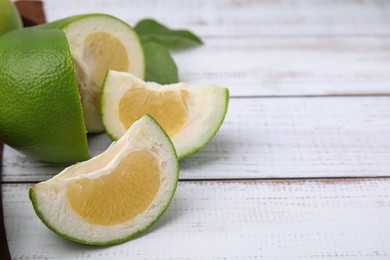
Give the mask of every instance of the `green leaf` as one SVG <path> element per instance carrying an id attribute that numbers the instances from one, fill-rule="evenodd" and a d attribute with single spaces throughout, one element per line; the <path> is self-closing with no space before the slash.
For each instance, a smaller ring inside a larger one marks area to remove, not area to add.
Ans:
<path id="1" fill-rule="evenodd" d="M 191 32 L 187 30 L 172 30 L 168 28 L 154 20 L 150 19 L 145 19 L 138 22 L 134 29 L 140 37 L 142 41 L 152 41 L 160 44 L 168 48 L 185 48 L 192 47 L 196 45 L 203 44 L 200 38 Z"/>
<path id="2" fill-rule="evenodd" d="M 146 70 L 145 81 L 151 81 L 156 82 L 162 84 L 169 84 L 178 82 L 178 72 L 177 67 L 175 63 L 168 50 L 163 46 L 157 43 L 153 42 L 143 42 L 143 46 L 146 64 Z"/>

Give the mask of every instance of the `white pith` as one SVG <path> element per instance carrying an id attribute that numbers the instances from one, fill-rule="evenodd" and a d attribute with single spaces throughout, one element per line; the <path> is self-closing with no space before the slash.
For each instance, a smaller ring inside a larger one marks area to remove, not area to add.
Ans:
<path id="1" fill-rule="evenodd" d="M 135 33 L 127 25 L 120 21 L 109 16 L 101 15 L 96 15 L 73 21 L 63 29 L 66 35 L 69 44 L 72 57 L 75 63 L 77 77 L 78 77 L 80 93 L 82 97 L 82 102 L 86 127 L 88 132 L 100 132 L 104 130 L 100 116 L 100 109 L 94 105 L 93 98 L 94 94 L 100 97 L 100 90 L 101 86 L 96 87 L 92 82 L 90 76 L 91 70 L 85 62 L 83 57 L 83 53 L 85 49 L 84 43 L 88 36 L 100 32 L 105 32 L 109 34 L 120 41 L 127 52 L 130 65 L 127 71 L 132 73 L 138 77 L 143 78 L 145 65 L 142 48 Z M 115 50 L 106 50 L 114 54 Z"/>
<path id="2" fill-rule="evenodd" d="M 177 183 L 177 169 L 178 165 L 174 150 L 168 139 L 160 128 L 150 117 L 145 116 L 134 124 L 118 142 L 114 143 L 103 153 L 89 160 L 67 168 L 50 180 L 36 184 L 33 188 L 35 192 L 35 205 L 47 223 L 60 233 L 76 239 L 80 241 L 86 241 L 90 243 L 101 243 L 123 239 L 146 227 L 161 214 L 167 206 Z M 66 198 L 66 185 L 71 180 L 86 178 L 98 178 L 111 172 L 118 164 L 118 163 L 130 153 L 135 151 L 145 149 L 152 153 L 159 162 L 160 172 L 160 187 L 155 197 L 149 206 L 145 211 L 129 221 L 120 224 L 109 226 L 90 224 L 72 209 Z M 87 171 L 92 168 L 104 158 L 108 159 L 108 164 L 99 169 L 85 174 L 77 174 L 80 170 Z"/>
<path id="3" fill-rule="evenodd" d="M 102 118 L 107 132 L 116 139 L 121 137 L 126 131 L 126 128 L 120 119 L 119 112 L 119 104 L 123 96 L 132 88 L 141 86 L 150 90 L 161 91 L 167 90 L 168 91 L 186 89 L 190 94 L 188 103 L 189 109 L 188 119 L 183 128 L 175 135 L 171 139 L 176 149 L 177 154 L 179 158 L 196 150 L 209 140 L 220 124 L 226 111 L 227 101 L 227 89 L 213 85 L 203 86 L 197 86 L 180 83 L 168 85 L 162 85 L 151 82 L 145 82 L 129 73 L 119 72 L 110 70 L 107 75 L 105 81 L 102 96 Z"/>

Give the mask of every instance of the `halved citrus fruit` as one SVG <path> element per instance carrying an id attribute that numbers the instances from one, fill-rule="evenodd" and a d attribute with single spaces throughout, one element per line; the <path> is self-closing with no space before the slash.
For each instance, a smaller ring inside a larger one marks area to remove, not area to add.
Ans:
<path id="1" fill-rule="evenodd" d="M 133 123 L 145 114 L 149 114 L 155 118 L 165 130 L 172 140 L 177 152 L 179 159 L 186 157 L 198 151 L 203 147 L 211 140 L 218 130 L 223 122 L 227 109 L 229 96 L 228 89 L 216 86 L 192 86 L 182 83 L 167 85 L 162 85 L 151 82 L 145 82 L 128 73 L 114 71 L 110 70 L 105 79 L 102 91 L 101 100 L 101 110 L 103 123 L 108 134 L 113 140 L 120 138 Z"/>
<path id="2" fill-rule="evenodd" d="M 99 245 L 119 243 L 130 239 L 144 231 L 156 221 L 168 207 L 173 196 L 178 182 L 179 165 L 175 150 L 169 138 L 164 131 L 152 117 L 146 115 L 132 125 L 132 126 L 118 142 L 114 143 L 103 153 L 89 160 L 67 168 L 56 176 L 49 180 L 32 186 L 30 190 L 30 198 L 37 214 L 43 222 L 54 232 L 66 238 L 81 243 Z"/>
<path id="3" fill-rule="evenodd" d="M 43 29 L 62 29 L 65 33 L 69 44 L 75 67 L 81 98 L 83 108 L 86 127 L 89 133 L 96 133 L 104 131 L 101 121 L 99 104 L 100 96 L 100 90 L 107 70 L 111 69 L 121 71 L 130 72 L 138 77 L 143 78 L 145 71 L 145 65 L 143 51 L 139 38 L 132 28 L 126 23 L 112 16 L 104 14 L 87 14 L 83 15 L 74 16 L 59 20 L 43 25 L 36 27 Z"/>
<path id="4" fill-rule="evenodd" d="M 47 24 L 10 32 L 0 36 L 0 139 L 9 145 L 28 155 L 44 161 L 67 163 L 89 159 L 86 132 L 99 132 L 103 130 L 100 115 L 100 88 L 107 69 L 115 69 L 131 72 L 139 77 L 143 77 L 145 69 L 143 51 L 137 36 L 129 25 L 112 16 L 101 14 L 92 14 L 71 17 Z"/>
<path id="5" fill-rule="evenodd" d="M 45 31 L 26 28 L 12 31 L 0 36 L 0 138 L 9 145 L 37 159 L 53 162 L 62 162 L 66 163 L 89 159 L 86 131 L 84 124 L 83 115 L 72 59 L 65 35 L 62 31 L 58 30 Z"/>

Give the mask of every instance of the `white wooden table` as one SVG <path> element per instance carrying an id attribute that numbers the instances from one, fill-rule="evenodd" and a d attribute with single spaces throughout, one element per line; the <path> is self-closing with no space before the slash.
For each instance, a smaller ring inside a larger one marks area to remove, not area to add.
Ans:
<path id="1" fill-rule="evenodd" d="M 152 17 L 171 27 L 190 29 L 202 37 L 206 45 L 191 50 L 174 54 L 182 81 L 194 83 L 213 83 L 229 87 L 231 96 L 227 117 L 220 131 L 211 143 L 199 153 L 181 162 L 181 174 L 179 186 L 172 204 L 164 216 L 145 234 L 131 241 L 119 245 L 101 248 L 80 245 L 63 239 L 47 229 L 35 215 L 27 193 L 32 183 L 48 179 L 63 168 L 38 162 L 24 156 L 6 146 L 3 151 L 2 182 L 4 222 L 9 249 L 13 259 L 352 259 L 390 259 L 390 1 L 346 0 L 282 0 L 278 1 L 256 0 L 173 0 L 157 1 L 135 0 L 88 1 L 68 0 L 47 0 L 44 5 L 48 21 L 84 12 L 103 12 L 115 15 L 133 25 L 143 17 Z M 105 135 L 90 137 L 92 155 L 104 150 L 111 142 Z"/>

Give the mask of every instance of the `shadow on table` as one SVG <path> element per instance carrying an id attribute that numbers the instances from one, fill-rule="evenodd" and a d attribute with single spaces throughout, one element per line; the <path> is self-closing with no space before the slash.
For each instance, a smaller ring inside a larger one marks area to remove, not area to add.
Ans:
<path id="1" fill-rule="evenodd" d="M 223 132 L 213 138 L 213 140 L 202 149 L 196 153 L 180 161 L 180 167 L 181 171 L 186 171 L 186 173 L 193 173 L 207 169 L 208 166 L 224 161 L 227 157 L 240 151 L 240 143 L 227 133 Z M 196 179 L 196 175 L 192 177 L 190 179 Z M 188 175 L 183 178 L 187 179 Z"/>

